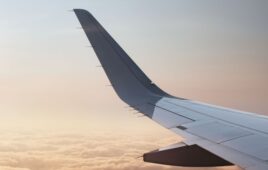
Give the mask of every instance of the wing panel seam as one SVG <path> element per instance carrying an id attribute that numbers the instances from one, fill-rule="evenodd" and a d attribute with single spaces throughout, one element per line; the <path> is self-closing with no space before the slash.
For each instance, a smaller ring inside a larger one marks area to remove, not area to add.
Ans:
<path id="1" fill-rule="evenodd" d="M 187 108 L 189 107 L 182 106 L 178 104 L 173 103 L 168 101 L 165 101 L 165 102 L 178 106 L 182 108 L 186 108 L 184 109 L 198 113 L 202 115 L 204 115 L 211 118 L 225 122 L 239 127 L 244 129 L 248 129 L 254 131 L 268 135 L 268 133 L 267 132 L 255 129 L 245 126 L 234 123 L 220 118 L 210 115 L 207 114 L 199 111 L 197 111 L 193 109 Z"/>

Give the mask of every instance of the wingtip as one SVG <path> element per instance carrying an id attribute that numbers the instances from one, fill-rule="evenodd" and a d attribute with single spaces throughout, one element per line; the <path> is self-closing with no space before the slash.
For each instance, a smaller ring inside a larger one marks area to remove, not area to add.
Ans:
<path id="1" fill-rule="evenodd" d="M 84 9 L 78 8 L 74 8 L 73 11 L 76 12 L 85 12 L 89 13 L 90 12 Z"/>

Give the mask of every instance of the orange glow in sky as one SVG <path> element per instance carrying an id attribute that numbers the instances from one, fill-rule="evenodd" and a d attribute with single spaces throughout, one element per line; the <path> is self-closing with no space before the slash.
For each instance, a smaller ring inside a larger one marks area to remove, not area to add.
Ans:
<path id="1" fill-rule="evenodd" d="M 261 114 L 268 114 L 268 66 L 268 32 L 267 11 L 268 3 L 264 1 L 239 0 L 234 2 L 205 0 L 201 2 L 192 0 L 187 1 L 167 0 L 131 0 L 127 1 L 115 0 L 75 0 L 42 1 L 26 0 L 20 2 L 13 0 L 8 1 L 0 0 L 0 117 L 0 139 L 0 170 L 53 170 L 152 169 L 181 169 L 179 168 L 143 163 L 141 159 L 136 159 L 143 153 L 178 142 L 182 139 L 146 118 L 137 118 L 116 95 L 111 87 L 106 87 L 109 83 L 102 69 L 98 67 L 99 63 L 92 49 L 87 47 L 89 43 L 80 27 L 75 14 L 67 11 L 74 8 L 83 8 L 89 10 L 111 34 L 134 60 L 155 83 L 172 95 Z M 233 167 L 217 169 L 239 169 Z"/>

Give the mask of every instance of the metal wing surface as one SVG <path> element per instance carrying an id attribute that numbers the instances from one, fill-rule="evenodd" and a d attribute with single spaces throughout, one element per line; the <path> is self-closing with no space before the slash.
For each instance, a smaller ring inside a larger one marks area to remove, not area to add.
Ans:
<path id="1" fill-rule="evenodd" d="M 193 167 L 208 167 L 232 165 L 237 165 L 243 169 L 252 170 L 268 170 L 268 117 L 262 116 L 252 113 L 244 112 L 211 105 L 182 98 L 175 97 L 166 93 L 154 84 L 133 61 L 127 54 L 89 12 L 82 9 L 73 9 L 78 18 L 97 56 L 117 95 L 126 103 L 149 118 L 166 128 L 183 137 L 184 141 L 170 146 L 143 154 L 143 161 L 169 165 Z"/>

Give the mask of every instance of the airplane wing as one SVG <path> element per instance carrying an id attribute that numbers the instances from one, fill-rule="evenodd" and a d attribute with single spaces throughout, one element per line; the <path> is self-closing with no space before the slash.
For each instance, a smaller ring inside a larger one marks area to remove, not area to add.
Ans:
<path id="1" fill-rule="evenodd" d="M 80 22 L 85 32 L 115 91 L 120 98 L 126 103 L 149 118 L 184 138 L 183 142 L 174 144 L 157 150 L 146 153 L 143 156 L 144 161 L 149 162 L 170 165 L 192 167 L 208 167 L 232 165 L 236 165 L 247 170 L 268 170 L 268 117 L 262 116 L 255 114 L 229 109 L 173 96 L 168 94 L 155 85 L 142 71 L 127 54 L 88 11 L 81 9 L 73 9 Z"/>

